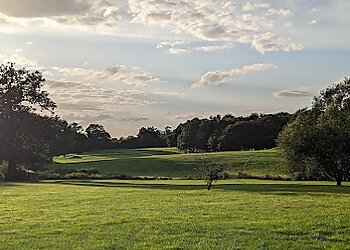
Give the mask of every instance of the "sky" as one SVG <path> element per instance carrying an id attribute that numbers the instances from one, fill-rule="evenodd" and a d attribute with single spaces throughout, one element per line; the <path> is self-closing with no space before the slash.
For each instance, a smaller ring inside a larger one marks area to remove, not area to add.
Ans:
<path id="1" fill-rule="evenodd" d="M 292 112 L 311 105 L 313 96 L 318 94 L 321 89 L 350 75 L 350 15 L 350 0 L 250 0 L 58 0 L 0 0 L 0 63 L 15 62 L 18 66 L 41 71 L 46 79 L 44 87 L 58 106 L 56 113 L 71 122 L 77 122 L 85 126 L 91 123 L 100 123 L 115 137 L 136 134 L 141 126 L 155 126 L 161 129 L 169 125 L 173 127 L 194 117 L 207 117 L 218 114 L 247 115 L 253 112 L 270 113 L 285 111 Z"/>

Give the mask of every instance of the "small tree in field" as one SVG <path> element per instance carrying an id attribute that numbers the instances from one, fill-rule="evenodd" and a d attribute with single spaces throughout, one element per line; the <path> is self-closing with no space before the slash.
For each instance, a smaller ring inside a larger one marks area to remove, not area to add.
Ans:
<path id="1" fill-rule="evenodd" d="M 216 162 L 214 162 L 212 158 L 207 154 L 202 155 L 197 158 L 197 163 L 198 167 L 197 168 L 200 173 L 200 176 L 202 180 L 206 182 L 208 191 L 211 190 L 213 183 L 214 182 L 224 178 L 225 174 L 225 169 L 224 164 Z"/>
<path id="2" fill-rule="evenodd" d="M 350 179 L 350 78 L 345 78 L 342 82 L 336 83 L 320 93 L 320 95 L 315 98 L 311 109 L 300 112 L 296 119 L 287 126 L 281 133 L 278 139 L 278 143 L 286 160 L 290 171 L 302 173 L 319 172 L 326 176 L 333 178 L 339 187 L 343 181 Z"/>

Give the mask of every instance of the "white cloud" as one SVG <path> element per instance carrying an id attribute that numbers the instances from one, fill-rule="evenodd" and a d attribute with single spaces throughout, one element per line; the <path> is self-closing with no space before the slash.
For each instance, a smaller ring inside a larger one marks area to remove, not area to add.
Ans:
<path id="1" fill-rule="evenodd" d="M 10 24 L 24 26 L 42 26 L 49 25 L 54 23 L 64 25 L 96 26 L 100 25 L 105 26 L 109 26 L 118 24 L 121 18 L 121 15 L 119 7 L 107 0 L 25 0 L 0 0 L 0 17 Z"/>
<path id="2" fill-rule="evenodd" d="M 262 64 L 255 64 L 247 66 L 237 69 L 233 69 L 229 71 L 218 71 L 208 72 L 202 76 L 200 80 L 196 82 L 192 85 L 192 88 L 198 88 L 207 87 L 212 85 L 217 86 L 219 86 L 230 80 L 235 77 L 240 75 L 244 75 L 255 72 L 263 71 L 275 68 L 277 68 L 277 66 L 272 64 L 264 64 L 260 63 Z"/>
<path id="3" fill-rule="evenodd" d="M 190 44 L 186 41 L 162 41 L 164 42 L 160 42 L 156 47 L 157 48 L 163 48 L 167 49 L 167 51 L 171 54 L 181 54 L 186 53 L 191 51 L 183 46 Z"/>
<path id="4" fill-rule="evenodd" d="M 102 70 L 87 68 L 73 67 L 69 68 L 61 67 L 46 67 L 39 65 L 37 61 L 24 56 L 23 49 L 19 48 L 14 50 L 7 50 L 4 54 L 0 54 L 0 63 L 15 62 L 17 66 L 31 68 L 42 71 L 44 76 L 48 78 L 53 78 L 58 80 L 69 81 L 73 80 L 78 81 L 103 81 L 128 84 L 143 85 L 163 82 L 159 78 L 148 73 L 138 68 L 138 67 L 122 65 L 115 65 Z"/>
<path id="5" fill-rule="evenodd" d="M 171 48 L 167 51 L 171 54 L 183 54 L 189 52 L 187 49 L 183 48 Z"/>
<path id="6" fill-rule="evenodd" d="M 304 97 L 312 97 L 315 95 L 306 87 L 299 87 L 301 88 L 293 89 L 287 89 L 274 92 L 273 95 L 275 97 L 287 98 Z"/>
<path id="7" fill-rule="evenodd" d="M 185 94 L 186 93 L 172 91 L 172 92 L 156 91 L 152 92 L 149 93 L 151 94 L 159 95 L 168 96 L 184 96 Z"/>
<path id="8" fill-rule="evenodd" d="M 312 25 L 314 25 L 318 23 L 320 21 L 316 19 L 313 20 L 311 20 L 310 23 Z"/>
<path id="9" fill-rule="evenodd" d="M 160 48 L 173 47 L 181 45 L 185 45 L 189 43 L 190 42 L 184 41 L 162 41 L 164 42 L 160 42 L 157 46 L 156 48 Z"/>
<path id="10" fill-rule="evenodd" d="M 160 79 L 145 72 L 136 67 L 130 67 L 123 65 L 115 65 L 115 66 L 107 68 L 103 70 L 99 70 L 86 68 L 78 68 L 80 67 L 72 68 L 67 68 L 51 67 L 46 70 L 46 74 L 54 75 L 60 79 L 64 79 L 67 77 L 72 77 L 86 80 L 90 81 L 92 80 L 107 81 L 111 81 L 119 83 L 144 85 L 147 84 L 158 83 L 162 81 Z"/>
<path id="11" fill-rule="evenodd" d="M 23 49 L 19 48 L 18 48 L 14 50 L 7 50 L 2 54 L 0 54 L 0 63 L 15 62 L 17 66 L 21 67 L 38 68 L 39 68 L 38 62 L 35 60 L 29 58 L 24 55 L 23 54 Z"/>
<path id="12" fill-rule="evenodd" d="M 158 26 L 166 28 L 177 34 L 188 34 L 198 39 L 209 41 L 224 41 L 234 43 L 238 42 L 243 43 L 249 43 L 261 53 L 269 51 L 282 50 L 290 51 L 295 49 L 300 50 L 302 46 L 276 33 L 272 33 L 275 27 L 285 25 L 290 22 L 290 18 L 294 13 L 289 9 L 284 9 L 274 8 L 267 4 L 253 4 L 249 3 L 241 4 L 234 1 L 191 0 L 181 0 L 183 1 L 169 0 L 164 1 L 156 0 L 129 0 L 129 12 L 132 17 L 131 22 L 150 26 Z M 265 34 L 272 34 L 268 36 Z"/>
<path id="13" fill-rule="evenodd" d="M 171 54 L 180 54 L 189 53 L 194 51 L 207 52 L 213 52 L 219 50 L 223 50 L 227 49 L 234 48 L 234 44 L 232 43 L 225 43 L 221 45 L 210 45 L 204 46 L 190 47 L 190 42 L 186 41 L 164 41 L 166 42 L 161 42 L 155 47 L 158 48 L 162 48 L 167 49 L 167 51 Z"/>
<path id="14" fill-rule="evenodd" d="M 95 123 L 105 122 L 113 119 L 114 117 L 108 114 L 78 114 L 70 113 L 64 115 L 64 118 L 71 122 L 75 122 L 82 125 L 87 126 L 88 124 Z"/>
<path id="15" fill-rule="evenodd" d="M 197 51 L 206 52 L 213 52 L 213 51 L 229 49 L 234 48 L 234 44 L 230 43 L 226 43 L 222 45 L 218 45 L 202 46 L 193 48 L 193 50 Z"/>
<path id="16" fill-rule="evenodd" d="M 51 95 L 54 100 L 64 105 L 69 104 L 75 104 L 77 109 L 81 110 L 100 109 L 101 107 L 121 105 L 142 105 L 153 104 L 138 97 L 145 92 L 138 90 L 125 90 L 113 88 L 103 87 L 98 87 L 94 85 L 79 82 L 67 81 L 51 80 L 47 80 L 45 84 L 45 88 Z"/>
<path id="17" fill-rule="evenodd" d="M 262 54 L 266 53 L 267 52 L 283 50 L 284 51 L 291 51 L 302 50 L 303 46 L 300 44 L 291 42 L 290 40 L 287 40 L 283 38 L 279 38 L 274 35 L 273 33 L 269 32 L 253 36 L 252 45 L 252 47 Z"/>
<path id="18" fill-rule="evenodd" d="M 119 110 L 123 110 L 125 106 L 141 106 L 154 104 L 155 103 L 144 99 L 144 92 L 139 90 L 127 90 L 104 87 L 100 87 L 93 85 L 79 82 L 67 81 L 47 80 L 44 85 L 44 89 L 50 93 L 50 98 L 57 103 L 58 107 L 56 113 L 71 121 L 82 123 L 84 125 L 91 122 L 104 121 L 116 118 L 116 115 L 121 115 Z"/>
<path id="19" fill-rule="evenodd" d="M 105 86 L 105 81 L 114 81 L 129 84 L 147 84 L 155 82 L 159 82 L 159 79 L 144 72 L 135 67 L 127 67 L 124 65 L 119 65 L 103 70 L 80 68 L 66 68 L 52 67 L 48 68 L 41 66 L 37 61 L 24 57 L 22 49 L 7 50 L 5 54 L 0 54 L 0 63 L 15 62 L 18 67 L 25 67 L 41 71 L 48 80 L 44 84 L 43 89 L 50 93 L 50 98 L 57 103 L 58 108 L 55 112 L 67 120 L 81 123 L 85 125 L 92 122 L 106 121 L 114 119 L 121 114 L 118 110 L 127 107 L 142 106 L 154 104 L 157 102 L 147 100 L 147 95 L 170 95 L 173 93 L 158 93 L 146 92 L 135 89 L 119 89 Z M 79 81 L 71 80 L 73 79 L 79 79 Z M 87 83 L 94 82 L 94 84 Z"/>

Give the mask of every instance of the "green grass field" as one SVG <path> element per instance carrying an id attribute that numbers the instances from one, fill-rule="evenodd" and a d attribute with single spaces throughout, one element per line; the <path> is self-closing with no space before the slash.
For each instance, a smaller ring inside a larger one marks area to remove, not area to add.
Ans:
<path id="1" fill-rule="evenodd" d="M 350 187 L 339 187 L 327 182 L 289 182 L 242 180 L 221 181 L 216 184 L 213 190 L 208 192 L 200 181 L 70 181 L 66 180 L 33 184 L 11 183 L 0 183 L 0 249 L 157 249 L 332 249 L 348 249 L 350 242 Z"/>
<path id="2" fill-rule="evenodd" d="M 123 174 L 135 176 L 152 176 L 175 177 L 193 177 L 197 174 L 194 169 L 196 166 L 196 158 L 201 154 L 186 154 L 177 150 L 176 148 L 147 148 L 145 149 L 127 149 L 100 151 L 81 154 L 68 155 L 55 158 L 51 168 L 72 168 L 76 169 L 83 168 L 94 168 L 103 173 Z M 285 175 L 285 171 L 281 162 L 277 149 L 269 149 L 271 150 L 249 151 L 227 152 L 210 153 L 214 161 L 225 163 L 229 169 L 230 174 L 235 174 L 242 172 L 252 175 L 259 176 L 268 175 Z"/>

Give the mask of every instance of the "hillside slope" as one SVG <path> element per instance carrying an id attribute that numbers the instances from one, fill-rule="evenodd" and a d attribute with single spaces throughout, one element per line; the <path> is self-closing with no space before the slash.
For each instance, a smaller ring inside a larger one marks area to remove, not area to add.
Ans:
<path id="1" fill-rule="evenodd" d="M 71 168 L 75 169 L 86 168 L 93 168 L 103 173 L 123 174 L 137 176 L 157 176 L 180 177 L 192 177 L 196 176 L 196 162 L 201 153 L 186 154 L 174 148 L 145 148 L 141 149 L 126 149 L 99 151 L 79 154 L 71 154 L 55 158 L 50 168 Z M 242 172 L 252 175 L 260 176 L 267 175 L 285 175 L 277 149 L 269 149 L 271 150 L 247 151 L 223 152 L 209 153 L 213 160 L 224 163 L 228 166 L 229 173 L 234 174 Z"/>

